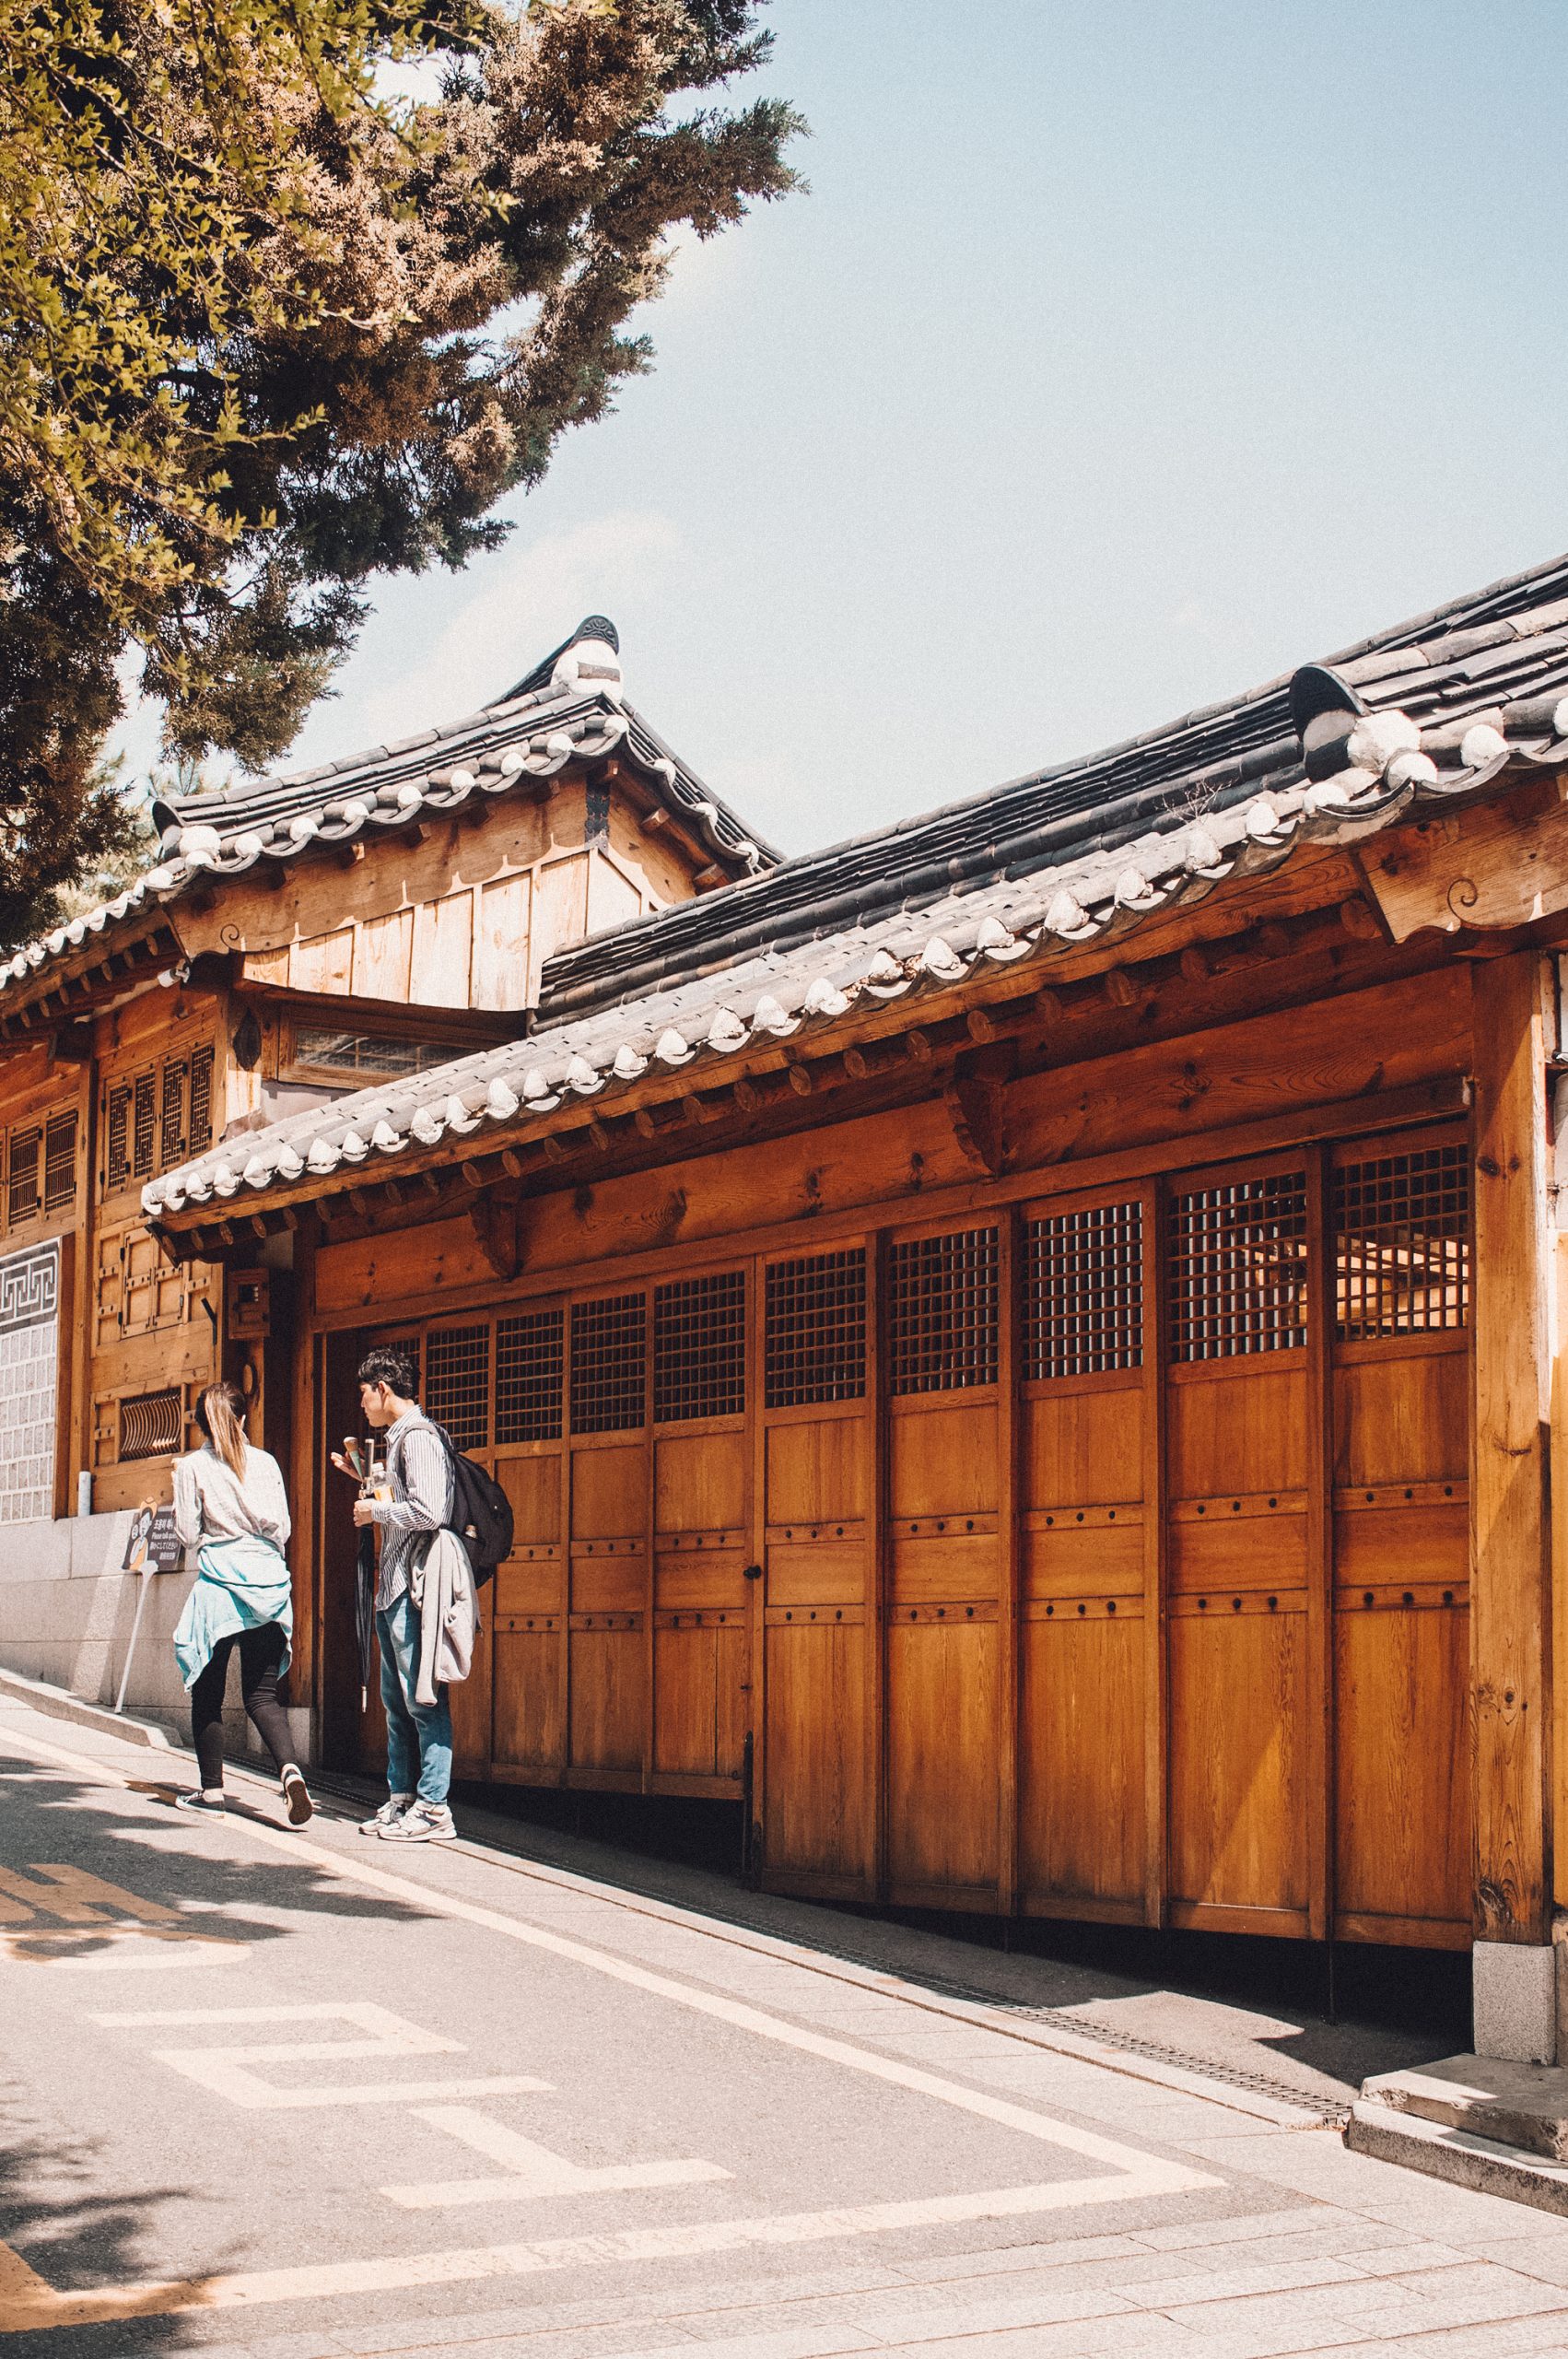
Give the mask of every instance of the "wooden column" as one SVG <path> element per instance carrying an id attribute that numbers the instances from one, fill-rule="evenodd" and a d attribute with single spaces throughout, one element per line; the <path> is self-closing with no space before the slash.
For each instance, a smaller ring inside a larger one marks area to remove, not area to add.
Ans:
<path id="1" fill-rule="evenodd" d="M 1547 1307 L 1545 1046 L 1538 957 L 1523 953 L 1476 965 L 1473 971 L 1476 1142 L 1473 1231 L 1475 1374 L 1471 1520 L 1471 1691 L 1475 1770 L 1475 1932 L 1479 1941 L 1528 1944 L 1547 1942 L 1550 1883 L 1546 1766 L 1550 1696 L 1547 1491 L 1550 1382 Z"/>

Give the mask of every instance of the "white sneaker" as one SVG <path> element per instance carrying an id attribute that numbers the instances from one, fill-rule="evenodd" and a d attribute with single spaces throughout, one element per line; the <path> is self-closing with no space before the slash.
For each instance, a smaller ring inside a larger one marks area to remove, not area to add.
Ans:
<path id="1" fill-rule="evenodd" d="M 417 1802 L 380 1828 L 381 1838 L 400 1842 L 448 1841 L 456 1839 L 456 1831 L 450 1807 Z"/>
<path id="2" fill-rule="evenodd" d="M 291 1764 L 282 1772 L 281 1786 L 288 1824 L 297 1827 L 307 1824 L 313 1814 L 314 1806 L 302 1775 L 297 1766 Z"/>
<path id="3" fill-rule="evenodd" d="M 412 1805 L 415 1798 L 411 1794 L 392 1794 L 372 1816 L 360 1823 L 359 1832 L 366 1837 L 379 1837 L 396 1825 Z"/>

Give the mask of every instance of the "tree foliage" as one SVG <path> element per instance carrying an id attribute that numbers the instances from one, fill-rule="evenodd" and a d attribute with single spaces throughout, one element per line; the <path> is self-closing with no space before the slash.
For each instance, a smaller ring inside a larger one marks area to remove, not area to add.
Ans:
<path id="1" fill-rule="evenodd" d="M 650 352 L 626 322 L 661 286 L 673 231 L 708 236 L 796 183 L 783 153 L 799 120 L 780 100 L 727 103 L 724 87 L 767 54 L 750 0 L 0 0 L 0 940 L 48 922 L 52 893 L 120 848 L 131 825 L 99 767 L 103 739 L 123 709 L 124 660 L 139 651 L 144 687 L 165 704 L 168 750 L 187 759 L 221 747 L 252 765 L 277 757 L 353 642 L 376 572 L 459 565 L 503 538 L 497 501 L 542 477 L 561 434 L 599 416 Z M 384 97 L 388 68 L 423 60 L 427 96 Z"/>

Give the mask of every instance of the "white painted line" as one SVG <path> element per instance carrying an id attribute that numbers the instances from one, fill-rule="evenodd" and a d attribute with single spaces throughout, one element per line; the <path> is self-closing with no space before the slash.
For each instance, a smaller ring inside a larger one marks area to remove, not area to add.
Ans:
<path id="1" fill-rule="evenodd" d="M 724 2180 L 733 2176 L 720 2165 L 692 2158 L 603 2167 L 582 2167 L 467 2107 L 416 2107 L 417 2117 L 505 2166 L 508 2177 L 383 2187 L 380 2192 L 406 2209 L 446 2208 L 497 2201 L 511 2201 Z"/>
<path id="2" fill-rule="evenodd" d="M 153 2049 L 158 2060 L 234 2104 L 248 2109 L 298 2109 L 329 2107 L 340 2104 L 420 2104 L 460 2096 L 538 2093 L 553 2086 L 536 2078 L 513 2075 L 398 2083 L 337 2083 L 304 2088 L 279 2088 L 245 2068 L 252 2063 L 309 2059 L 320 2063 L 385 2056 L 464 2053 L 464 2044 L 415 2025 L 372 2001 L 347 2001 L 256 2007 L 99 2013 L 91 2019 L 108 2027 L 142 2028 L 168 2025 L 345 2022 L 373 2035 L 355 2041 L 298 2040 L 233 2046 Z"/>
<path id="3" fill-rule="evenodd" d="M 228 2275 L 55 2293 L 21 2262 L 24 2278 L 0 2276 L 0 2335 L 135 2317 L 252 2307 L 441 2284 L 799 2244 L 1043 2213 L 1172 2193 L 1217 2183 L 1184 2169 L 1150 2161 L 1136 2182 L 1130 2174 L 757 2218 L 721 2220 Z"/>

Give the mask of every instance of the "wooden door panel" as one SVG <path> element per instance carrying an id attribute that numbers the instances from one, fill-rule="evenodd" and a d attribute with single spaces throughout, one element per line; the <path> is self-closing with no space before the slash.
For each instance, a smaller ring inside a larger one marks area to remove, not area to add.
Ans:
<path id="1" fill-rule="evenodd" d="M 1146 1535 L 1142 1505 L 1110 1508 L 1026 1510 L 1021 1540 L 1024 1598 L 1141 1597 L 1145 1587 Z"/>
<path id="2" fill-rule="evenodd" d="M 745 1613 L 742 1607 L 717 1614 L 657 1614 L 655 1626 L 655 1698 L 654 1768 L 660 1774 L 716 1778 L 738 1778 L 742 1767 L 744 1731 L 743 1687 L 746 1650 Z"/>
<path id="3" fill-rule="evenodd" d="M 579 1445 L 572 1452 L 571 1525 L 573 1540 L 639 1537 L 646 1532 L 648 1517 L 647 1442 L 639 1436 L 634 1442 Z"/>
<path id="4" fill-rule="evenodd" d="M 656 1447 L 655 1520 L 658 1532 L 739 1531 L 746 1515 L 746 1434 L 742 1428 L 659 1437 Z"/>
<path id="5" fill-rule="evenodd" d="M 797 1417 L 770 1423 L 766 1437 L 766 1518 L 769 1526 L 827 1524 L 836 1520 L 857 1521 L 866 1519 L 871 1508 L 871 1438 L 863 1416 L 841 1414 Z"/>
<path id="6" fill-rule="evenodd" d="M 1169 1622 L 1171 1839 L 1170 1878 L 1175 1922 L 1202 1922 L 1200 1911 L 1257 1912 L 1257 1930 L 1305 1933 L 1307 1899 L 1305 1791 L 1305 1613 L 1233 1610 L 1175 1610 Z"/>
<path id="7" fill-rule="evenodd" d="M 1108 1502 L 1138 1501 L 1142 1496 L 1142 1387 L 1119 1376 L 1112 1379 L 1113 1388 L 1067 1391 L 1056 1385 L 1024 1401 L 1021 1483 L 1026 1505 L 1069 1508 Z"/>
<path id="8" fill-rule="evenodd" d="M 1110 1907 L 1117 1916 L 1141 1917 L 1146 1861 L 1145 1631 L 1140 1597 L 1112 1612 L 1036 1607 L 1027 1613 L 1021 1630 L 1020 1882 L 1024 1907 Z"/>
<path id="9" fill-rule="evenodd" d="M 1169 1493 L 1173 1501 L 1304 1490 L 1306 1480 L 1306 1375 L 1304 1352 L 1284 1351 L 1170 1369 L 1167 1391 Z"/>
<path id="10" fill-rule="evenodd" d="M 1469 1743 L 1465 1740 L 1469 1661 L 1469 1614 L 1463 1607 L 1391 1605 L 1370 1610 L 1344 1609 L 1336 1617 L 1338 1743 L 1336 1903 L 1341 1919 L 1353 1917 L 1360 1939 L 1443 1939 L 1450 1929 L 1469 1933 L 1470 1881 Z"/>
<path id="11" fill-rule="evenodd" d="M 833 1609 L 844 1619 L 786 1620 L 795 1609 L 769 1608 L 766 1632 L 766 1864 L 770 1873 L 817 1878 L 857 1890 L 862 1887 L 870 1866 L 872 1823 L 866 1772 L 866 1629 L 857 1608 Z"/>
<path id="12" fill-rule="evenodd" d="M 497 1618 L 493 1640 L 495 1656 L 492 1759 L 497 1768 L 536 1771 L 543 1778 L 554 1778 L 565 1763 L 565 1714 L 562 1686 L 562 1643 L 557 1614 Z"/>
<path id="13" fill-rule="evenodd" d="M 1469 1356 L 1460 1335 L 1456 1350 L 1445 1334 L 1437 1339 L 1449 1348 L 1412 1350 L 1398 1357 L 1357 1358 L 1337 1366 L 1333 1376 L 1337 1486 L 1348 1487 L 1467 1479 L 1469 1461 Z"/>
<path id="14" fill-rule="evenodd" d="M 640 1614 L 574 1615 L 570 1631 L 569 1696 L 570 1760 L 572 1768 L 639 1773 L 642 1764 L 646 1691 L 644 1644 Z"/>
<path id="15" fill-rule="evenodd" d="M 976 1401 L 936 1410 L 920 1403 L 898 1403 L 889 1425 L 889 1510 L 894 1531 L 901 1520 L 939 1518 L 954 1522 L 967 1516 L 995 1514 L 999 1496 L 998 1408 L 994 1393 L 988 1391 Z"/>
<path id="16" fill-rule="evenodd" d="M 492 1644 L 486 1602 L 482 1602 L 480 1630 L 474 1648 L 470 1677 L 449 1687 L 454 1744 L 454 1770 L 458 1776 L 482 1779 L 487 1773 L 490 1762 Z"/>
<path id="17" fill-rule="evenodd" d="M 891 1895 L 951 1899 L 994 1891 L 999 1867 L 998 1779 L 999 1631 L 994 1607 L 986 1619 L 939 1620 L 928 1606 L 889 1617 L 887 1638 L 887 1863 Z"/>

